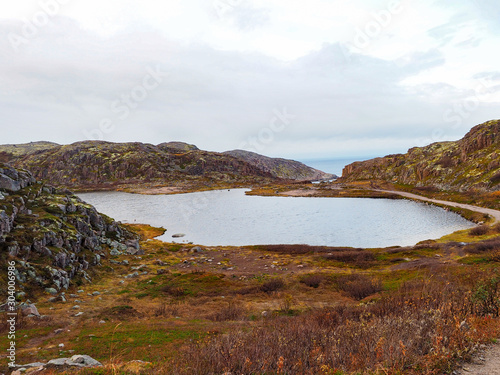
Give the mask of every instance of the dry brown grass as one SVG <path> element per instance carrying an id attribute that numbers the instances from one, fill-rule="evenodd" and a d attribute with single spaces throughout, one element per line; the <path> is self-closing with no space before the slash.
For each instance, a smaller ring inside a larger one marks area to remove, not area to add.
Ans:
<path id="1" fill-rule="evenodd" d="M 358 374 L 379 373 L 435 374 L 451 370 L 455 356 L 467 357 L 473 348 L 475 341 L 483 339 L 490 333 L 486 330 L 493 329 L 499 332 L 500 325 L 492 323 L 491 319 L 470 314 L 476 303 L 466 285 L 461 284 L 455 277 L 439 278 L 430 274 L 426 281 L 407 283 L 394 295 L 386 296 L 376 303 L 363 306 L 342 305 L 332 308 L 316 310 L 296 317 L 280 317 L 264 320 L 262 325 L 249 331 L 237 330 L 224 335 L 218 335 L 207 341 L 195 343 L 185 348 L 181 357 L 170 371 L 176 374 L 221 374 L 226 373 L 249 374 L 315 374 L 354 373 Z M 467 321 L 474 329 L 462 328 L 460 322 Z"/>

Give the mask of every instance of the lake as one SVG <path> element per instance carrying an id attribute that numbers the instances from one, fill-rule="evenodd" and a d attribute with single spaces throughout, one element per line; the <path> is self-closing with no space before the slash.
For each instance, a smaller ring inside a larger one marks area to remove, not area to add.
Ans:
<path id="1" fill-rule="evenodd" d="M 142 195 L 119 192 L 98 192 L 77 194 L 85 201 L 95 206 L 100 212 L 125 223 L 141 223 L 166 228 L 167 232 L 158 239 L 168 242 L 191 242 L 202 245 L 232 245 L 237 246 L 263 244 L 303 244 L 332 246 L 377 247 L 413 245 L 425 239 L 435 239 L 457 230 L 469 228 L 475 225 L 456 214 L 438 207 L 406 200 L 351 198 L 273 197 L 247 196 L 244 189 L 233 189 L 171 195 Z M 172 238 L 173 234 L 184 233 L 183 238 Z"/>

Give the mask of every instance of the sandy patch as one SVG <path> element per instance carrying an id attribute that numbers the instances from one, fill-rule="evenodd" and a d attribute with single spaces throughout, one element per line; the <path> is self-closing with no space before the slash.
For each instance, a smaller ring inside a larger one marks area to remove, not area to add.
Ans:
<path id="1" fill-rule="evenodd" d="M 297 197 L 301 197 L 314 196 L 316 193 L 316 191 L 309 190 L 303 189 L 299 189 L 295 190 L 292 190 L 284 192 L 281 192 L 280 195 Z"/>
<path id="2" fill-rule="evenodd" d="M 135 193 L 147 195 L 153 195 L 172 194 L 185 192 L 185 189 L 180 187 L 159 187 L 157 188 L 133 189 L 134 194 Z"/>

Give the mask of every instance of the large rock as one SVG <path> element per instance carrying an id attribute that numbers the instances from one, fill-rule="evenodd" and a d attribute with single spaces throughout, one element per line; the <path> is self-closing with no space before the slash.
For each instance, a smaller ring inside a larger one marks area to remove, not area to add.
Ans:
<path id="1" fill-rule="evenodd" d="M 40 315 L 35 305 L 34 304 L 31 304 L 27 305 L 21 306 L 22 315 L 24 316 L 33 315 L 39 317 L 40 317 Z"/>

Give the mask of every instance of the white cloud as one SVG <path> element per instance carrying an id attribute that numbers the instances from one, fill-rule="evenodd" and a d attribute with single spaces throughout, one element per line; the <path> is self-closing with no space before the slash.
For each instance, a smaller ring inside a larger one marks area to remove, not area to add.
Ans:
<path id="1" fill-rule="evenodd" d="M 26 36 L 23 29 L 41 9 L 39 2 L 3 3 L 0 9 L 0 87 L 1 143 L 47 139 L 67 144 L 96 134 L 113 141 L 141 141 L 155 143 L 176 139 L 197 144 L 203 148 L 221 151 L 234 148 L 265 133 L 278 110 L 286 109 L 296 117 L 283 130 L 272 134 L 272 141 L 260 140 L 259 151 L 267 154 L 289 156 L 356 155 L 401 151 L 425 140 L 433 141 L 461 136 L 470 126 L 494 117 L 499 95 L 496 89 L 482 96 L 477 108 L 465 112 L 460 107 L 476 96 L 478 80 L 497 75 L 500 57 L 492 53 L 498 44 L 498 37 L 481 24 L 493 22 L 488 16 L 499 6 L 489 2 L 489 12 L 482 11 L 481 4 L 458 1 L 453 7 L 430 0 L 413 3 L 403 0 L 397 12 L 391 11 L 390 1 L 361 1 L 354 4 L 338 0 L 284 1 L 270 0 L 219 0 L 229 5 L 222 13 L 210 2 L 199 0 L 158 2 L 154 1 L 118 0 L 80 2 L 68 0 L 45 26 L 35 26 L 35 32 Z M 156 66 L 169 74 L 155 87 L 147 77 Z M 12 34 L 25 38 L 12 48 Z M 365 43 L 359 44 L 360 32 L 365 34 Z"/>

